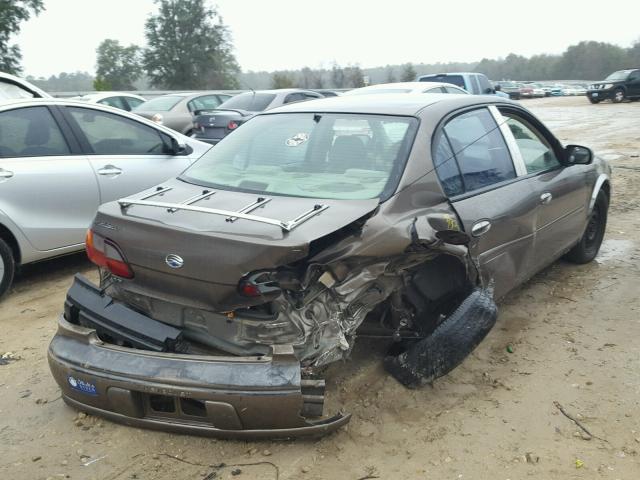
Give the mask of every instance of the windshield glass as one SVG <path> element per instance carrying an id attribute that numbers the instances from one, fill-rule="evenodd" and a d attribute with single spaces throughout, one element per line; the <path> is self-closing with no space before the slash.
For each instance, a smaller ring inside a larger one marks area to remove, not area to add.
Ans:
<path id="1" fill-rule="evenodd" d="M 255 112 L 264 111 L 271 102 L 275 99 L 276 95 L 267 93 L 259 93 L 247 92 L 233 97 L 219 105 L 218 109 L 235 109 Z"/>
<path id="2" fill-rule="evenodd" d="M 420 80 L 422 82 L 436 82 L 449 83 L 455 85 L 464 89 L 465 85 L 463 77 L 459 75 L 437 75 L 439 76 L 427 77 L 421 77 Z"/>
<path id="3" fill-rule="evenodd" d="M 177 103 L 181 101 L 184 97 L 172 95 L 168 95 L 155 98 L 147 101 L 135 108 L 133 110 L 148 111 L 168 111 L 172 109 Z"/>
<path id="4" fill-rule="evenodd" d="M 302 197 L 337 199 L 353 199 L 388 198 L 396 187 L 412 144 L 418 122 L 416 118 L 357 114 L 336 114 L 293 113 L 257 116 L 226 137 L 185 172 L 180 179 L 188 182 L 220 189 Z"/>
<path id="5" fill-rule="evenodd" d="M 617 71 L 609 75 L 606 79 L 607 80 L 617 81 L 626 79 L 630 72 L 629 70 L 624 70 L 622 71 Z"/>

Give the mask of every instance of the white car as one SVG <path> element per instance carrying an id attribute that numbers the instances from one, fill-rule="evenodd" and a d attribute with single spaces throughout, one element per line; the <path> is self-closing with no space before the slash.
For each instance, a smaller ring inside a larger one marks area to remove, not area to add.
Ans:
<path id="1" fill-rule="evenodd" d="M 178 175 L 208 150 L 210 146 L 131 113 L 106 106 L 76 101 L 48 98 L 0 101 L 0 296 L 9 288 L 17 266 L 81 250 L 84 245 L 85 233 L 100 205 L 144 190 Z"/>
<path id="2" fill-rule="evenodd" d="M 432 93 L 463 94 L 467 95 L 470 93 L 465 90 L 452 84 L 441 82 L 399 82 L 397 83 L 392 83 L 378 84 L 355 89 L 344 93 L 343 95 L 387 94 L 392 94 L 407 93 L 411 94 Z"/>
<path id="3" fill-rule="evenodd" d="M 10 74 L 0 72 L 0 100 L 14 99 L 39 98 L 50 98 L 51 96 L 36 86 L 25 80 Z"/>
<path id="4" fill-rule="evenodd" d="M 134 94 L 119 92 L 98 92 L 74 98 L 75 99 L 88 102 L 111 106 L 126 111 L 130 111 L 147 101 L 145 98 Z"/>

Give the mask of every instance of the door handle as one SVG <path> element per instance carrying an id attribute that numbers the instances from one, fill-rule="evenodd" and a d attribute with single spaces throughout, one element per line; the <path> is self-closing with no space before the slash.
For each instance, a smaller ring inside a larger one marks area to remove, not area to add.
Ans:
<path id="1" fill-rule="evenodd" d="M 553 197 L 551 193 L 547 192 L 544 192 L 540 197 L 540 203 L 543 204 L 549 204 L 551 201 Z"/>
<path id="2" fill-rule="evenodd" d="M 123 171 L 119 168 L 112 165 L 105 165 L 100 169 L 96 172 L 100 175 L 120 175 Z"/>
<path id="3" fill-rule="evenodd" d="M 14 173 L 11 171 L 0 169 L 0 178 L 8 179 L 14 176 Z"/>
<path id="4" fill-rule="evenodd" d="M 471 230 L 472 235 L 475 237 L 479 237 L 483 235 L 490 230 L 491 226 L 491 222 L 487 220 L 483 220 L 478 222 L 474 224 Z"/>

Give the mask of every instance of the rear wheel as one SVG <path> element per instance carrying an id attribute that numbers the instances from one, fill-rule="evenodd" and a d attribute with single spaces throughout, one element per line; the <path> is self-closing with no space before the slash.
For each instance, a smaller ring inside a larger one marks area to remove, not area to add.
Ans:
<path id="1" fill-rule="evenodd" d="M 614 91 L 614 94 L 612 100 L 615 103 L 621 103 L 625 98 L 625 93 L 623 89 L 619 88 Z"/>
<path id="2" fill-rule="evenodd" d="M 601 190 L 598 194 L 585 231 L 579 242 L 566 256 L 567 259 L 575 263 L 582 264 L 590 262 L 596 257 L 602 242 L 605 232 L 607 219 L 608 205 L 608 199 L 605 193 Z"/>
<path id="3" fill-rule="evenodd" d="M 11 249 L 4 240 L 0 239 L 0 298 L 6 292 L 12 283 L 15 271 L 15 260 Z"/>

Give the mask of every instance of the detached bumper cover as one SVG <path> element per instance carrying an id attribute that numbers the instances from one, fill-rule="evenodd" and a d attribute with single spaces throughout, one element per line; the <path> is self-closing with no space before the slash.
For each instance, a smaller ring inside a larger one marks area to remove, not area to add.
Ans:
<path id="1" fill-rule="evenodd" d="M 94 329 L 70 323 L 61 315 L 57 332 L 49 346 L 48 357 L 50 368 L 61 389 L 64 402 L 78 409 L 132 426 L 227 438 L 246 438 L 320 436 L 336 430 L 349 421 L 350 415 L 339 415 L 314 422 L 308 421 L 299 413 L 305 411 L 319 413 L 322 407 L 322 385 L 305 383 L 300 377 L 300 366 L 290 346 L 275 347 L 271 357 L 218 357 L 159 352 L 120 347 L 102 342 Z"/>

